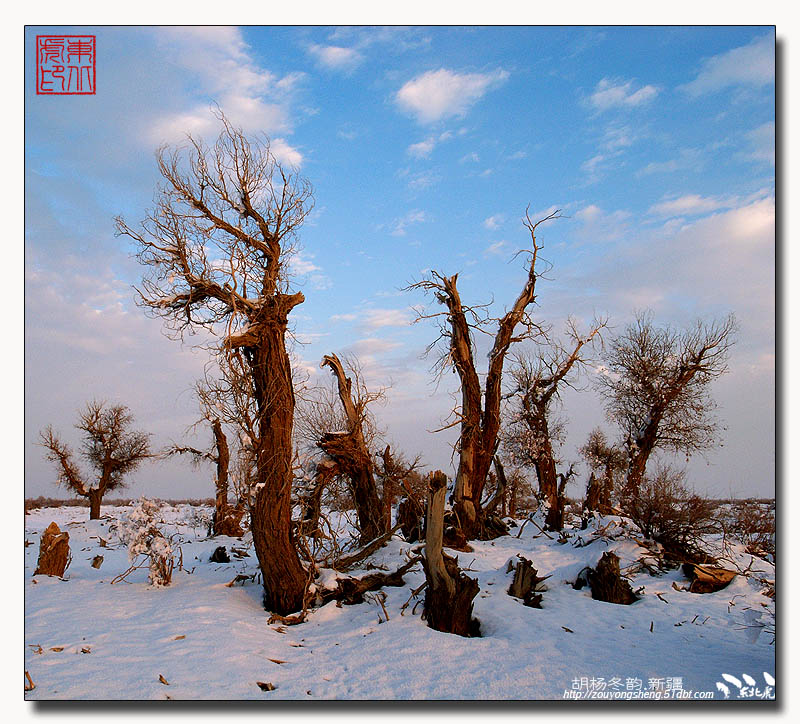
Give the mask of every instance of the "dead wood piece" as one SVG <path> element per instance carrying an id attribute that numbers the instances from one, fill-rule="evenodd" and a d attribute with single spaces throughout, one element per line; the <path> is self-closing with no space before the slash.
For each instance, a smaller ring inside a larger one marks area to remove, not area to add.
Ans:
<path id="1" fill-rule="evenodd" d="M 26 681 L 24 687 L 25 692 L 31 691 L 36 687 L 28 671 L 26 669 L 24 673 Z"/>
<path id="2" fill-rule="evenodd" d="M 62 577 L 69 563 L 70 558 L 69 535 L 66 531 L 62 532 L 55 522 L 51 523 L 41 536 L 39 557 L 34 575 L 51 575 Z"/>
<path id="3" fill-rule="evenodd" d="M 724 568 L 701 565 L 689 563 L 685 563 L 682 568 L 685 575 L 690 579 L 691 583 L 688 590 L 693 593 L 712 593 L 726 588 L 737 574 L 733 571 Z"/>
<path id="4" fill-rule="evenodd" d="M 596 568 L 588 573 L 588 579 L 593 599 L 618 604 L 629 605 L 638 600 L 630 585 L 620 574 L 619 559 L 616 554 L 605 551 L 599 561 Z"/>
<path id="5" fill-rule="evenodd" d="M 276 689 L 276 686 L 270 682 L 262 682 L 258 681 L 257 684 L 262 691 L 272 691 Z"/>
<path id="6" fill-rule="evenodd" d="M 96 569 L 100 568 L 104 560 L 104 556 L 101 555 L 97 555 L 92 559 L 91 566 Z"/>
<path id="7" fill-rule="evenodd" d="M 318 591 L 318 599 L 322 605 L 332 600 L 348 605 L 363 603 L 365 593 L 377 590 L 386 586 L 399 587 L 405 584 L 403 577 L 420 559 L 420 557 L 413 557 L 405 564 L 392 573 L 370 573 L 358 578 L 352 577 L 338 578 L 336 588 Z"/>
<path id="8" fill-rule="evenodd" d="M 519 560 L 514 569 L 514 577 L 511 585 L 508 590 L 508 594 L 516 598 L 522 599 L 524 605 L 535 608 L 541 608 L 542 595 L 538 592 L 545 589 L 541 584 L 550 576 L 539 577 L 537 569 L 534 568 L 531 561 L 522 556 L 518 556 Z"/>
<path id="9" fill-rule="evenodd" d="M 229 563 L 230 559 L 225 546 L 218 546 L 214 551 L 209 560 L 210 562 L 219 563 Z"/>
<path id="10" fill-rule="evenodd" d="M 365 546 L 358 551 L 348 556 L 339 558 L 335 563 L 336 570 L 345 571 L 354 567 L 359 563 L 367 558 L 386 544 L 400 527 L 399 523 L 390 530 L 371 541 Z"/>
<path id="11" fill-rule="evenodd" d="M 427 504 L 428 513 L 425 552 L 423 564 L 428 585 L 425 592 L 424 614 L 429 626 L 436 630 L 468 637 L 481 635 L 479 621 L 472 617 L 473 600 L 480 590 L 478 581 L 467 576 L 459 569 L 457 560 L 442 551 L 444 531 L 444 503 L 447 481 L 445 474 L 437 470 L 430 478 Z"/>

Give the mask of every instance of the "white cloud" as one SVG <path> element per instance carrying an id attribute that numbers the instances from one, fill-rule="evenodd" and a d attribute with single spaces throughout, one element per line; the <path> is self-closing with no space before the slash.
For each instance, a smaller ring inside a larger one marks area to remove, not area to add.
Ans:
<path id="1" fill-rule="evenodd" d="M 711 57 L 705 60 L 696 78 L 680 88 L 694 97 L 711 92 L 715 92 L 727 87 L 738 85 L 758 87 L 772 83 L 775 77 L 775 48 L 773 36 L 770 34 L 757 38 L 748 44 Z"/>
<path id="2" fill-rule="evenodd" d="M 487 218 L 483 221 L 483 225 L 486 229 L 493 230 L 497 229 L 500 225 L 504 222 L 505 218 L 502 214 L 496 214 Z"/>
<path id="3" fill-rule="evenodd" d="M 708 213 L 731 205 L 720 199 L 709 197 L 705 197 L 695 194 L 688 194 L 683 196 L 663 201 L 650 207 L 649 213 L 666 217 L 686 215 L 696 215 Z"/>
<path id="4" fill-rule="evenodd" d="M 395 236 L 404 236 L 406 233 L 406 229 L 409 225 L 426 221 L 426 215 L 424 211 L 416 209 L 411 211 L 401 218 L 395 220 L 393 229 L 390 233 Z"/>
<path id="5" fill-rule="evenodd" d="M 329 316 L 329 320 L 333 322 L 346 321 L 354 321 L 357 317 L 357 315 L 350 313 L 346 313 L 342 314 L 337 314 Z"/>
<path id="6" fill-rule="evenodd" d="M 775 122 L 767 122 L 746 134 L 746 138 L 750 145 L 752 150 L 747 157 L 752 160 L 769 163 L 774 166 L 775 162 Z"/>
<path id="7" fill-rule="evenodd" d="M 702 155 L 700 151 L 696 149 L 688 148 L 680 150 L 678 157 L 666 160 L 667 161 L 650 162 L 639 171 L 638 170 L 637 175 L 648 175 L 656 173 L 668 173 L 685 170 L 699 170 L 703 164 Z"/>
<path id="8" fill-rule="evenodd" d="M 325 46 L 317 44 L 312 44 L 308 49 L 309 53 L 315 57 L 320 64 L 329 69 L 349 71 L 358 66 L 363 61 L 363 56 L 356 49 L 341 46 L 331 45 Z"/>
<path id="9" fill-rule="evenodd" d="M 193 27 L 189 28 L 159 28 L 156 34 L 164 49 L 166 59 L 175 66 L 189 72 L 196 96 L 209 97 L 218 104 L 232 123 L 248 133 L 286 134 L 292 130 L 290 100 L 306 74 L 294 72 L 279 76 L 260 66 L 253 57 L 239 29 L 231 27 Z M 219 124 L 213 115 L 208 102 L 195 103 L 189 110 L 167 113 L 154 120 L 146 130 L 147 141 L 151 144 L 181 141 L 187 132 L 197 136 L 217 135 Z M 274 138 L 273 151 L 280 161 L 296 166 L 302 164 L 302 155 L 283 138 Z"/>
<path id="10" fill-rule="evenodd" d="M 396 101 L 400 107 L 415 116 L 420 123 L 432 123 L 448 117 L 462 116 L 491 89 L 498 86 L 508 78 L 508 72 L 503 70 L 482 74 L 475 73 L 461 74 L 445 69 L 441 69 L 434 71 L 429 71 L 405 83 L 396 94 Z"/>
<path id="11" fill-rule="evenodd" d="M 613 108 L 628 108 L 642 105 L 652 100 L 658 94 L 659 89 L 651 85 L 646 85 L 633 91 L 633 81 L 625 81 L 603 78 L 597 85 L 594 91 L 589 98 L 589 103 L 600 112 Z"/>
<path id="12" fill-rule="evenodd" d="M 377 308 L 364 311 L 363 319 L 364 326 L 370 329 L 376 329 L 386 327 L 404 327 L 410 325 L 411 319 L 408 311 L 401 309 L 385 309 Z"/>
<path id="13" fill-rule="evenodd" d="M 485 255 L 498 255 L 502 254 L 504 249 L 508 244 L 508 242 L 504 240 L 500 240 L 489 245 L 484 252 Z"/>
<path id="14" fill-rule="evenodd" d="M 435 146 L 435 141 L 432 137 L 411 145 L 407 149 L 407 153 L 416 158 L 427 158 L 430 154 Z"/>

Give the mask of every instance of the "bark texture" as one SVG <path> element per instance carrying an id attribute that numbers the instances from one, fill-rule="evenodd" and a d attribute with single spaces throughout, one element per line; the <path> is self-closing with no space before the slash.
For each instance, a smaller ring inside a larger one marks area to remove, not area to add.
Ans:
<path id="1" fill-rule="evenodd" d="M 345 413 L 348 428 L 346 433 L 332 433 L 324 435 L 318 446 L 335 461 L 340 472 L 349 478 L 359 524 L 360 540 L 364 544 L 386 532 L 387 522 L 375 480 L 371 456 L 366 444 L 362 425 L 365 412 L 363 404 L 353 398 L 352 381 L 345 373 L 341 362 L 335 354 L 324 356 L 321 366 L 328 366 L 336 378 L 339 397 Z"/>
<path id="2" fill-rule="evenodd" d="M 588 581 L 591 588 L 592 599 L 618 604 L 628 605 L 634 603 L 638 598 L 633 591 L 629 583 L 620 576 L 619 558 L 613 553 L 606 551 L 601 557 L 595 569 L 588 573 Z"/>
<path id="3" fill-rule="evenodd" d="M 468 637 L 479 635 L 479 622 L 472 617 L 473 601 L 479 590 L 479 583 L 460 571 L 456 559 L 444 554 L 442 549 L 444 528 L 444 507 L 447 479 L 444 473 L 438 471 L 432 474 L 429 485 L 425 554 L 423 561 L 427 584 L 424 607 L 425 617 L 430 627 L 436 630 Z"/>
<path id="4" fill-rule="evenodd" d="M 51 522 L 42 535 L 40 543 L 40 550 L 36 569 L 33 575 L 49 575 L 62 577 L 69 563 L 70 558 L 69 535 L 66 531 L 62 532 L 55 522 Z"/>

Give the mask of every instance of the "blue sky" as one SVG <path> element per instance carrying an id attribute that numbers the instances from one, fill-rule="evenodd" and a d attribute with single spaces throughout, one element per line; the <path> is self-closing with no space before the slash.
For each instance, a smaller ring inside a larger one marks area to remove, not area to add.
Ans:
<path id="1" fill-rule="evenodd" d="M 594 313 L 606 314 L 620 331 L 638 309 L 652 308 L 656 321 L 678 325 L 735 312 L 741 327 L 728 374 L 714 387 L 726 446 L 690 463 L 690 480 L 700 492 L 770 495 L 774 489 L 775 268 L 774 37 L 770 27 L 688 28 L 426 28 L 28 28 L 26 32 L 26 375 L 25 379 L 26 495 L 52 494 L 54 475 L 35 443 L 38 430 L 50 422 L 70 439 L 75 413 L 92 396 L 126 403 L 157 445 L 180 439 L 197 415 L 190 391 L 208 357 L 162 337 L 160 325 L 134 306 L 131 286 L 141 275 L 127 245 L 113 236 L 113 217 L 120 213 L 135 223 L 152 200 L 156 176 L 153 151 L 164 142 L 179 142 L 186 131 L 211 139 L 218 130 L 209 109 L 214 102 L 248 132 L 266 132 L 279 159 L 298 168 L 314 184 L 316 207 L 301 235 L 303 249 L 295 262 L 296 281 L 308 300 L 294 312 L 297 362 L 315 376 L 323 353 L 358 355 L 368 385 L 389 386 L 387 404 L 376 412 L 388 438 L 432 467 L 449 468 L 453 433 L 427 434 L 447 417 L 456 381 L 448 374 L 436 388 L 421 353 L 437 333 L 430 322 L 408 325 L 424 296 L 400 291 L 432 268 L 458 277 L 465 302 L 494 302 L 497 312 L 513 301 L 525 277 L 521 262 L 511 258 L 527 242 L 521 216 L 561 208 L 566 217 L 544 227 L 540 238 L 553 269 L 539 285 L 536 318 L 560 328 L 569 314 L 588 324 Z M 97 34 L 97 94 L 93 96 L 36 96 L 32 63 L 36 34 L 71 32 Z M 141 469 L 129 492 L 175 497 L 211 495 L 211 472 L 166 462 Z M 601 404 L 590 389 L 563 398 L 570 436 L 562 454 L 568 462 L 593 426 L 605 423 Z"/>

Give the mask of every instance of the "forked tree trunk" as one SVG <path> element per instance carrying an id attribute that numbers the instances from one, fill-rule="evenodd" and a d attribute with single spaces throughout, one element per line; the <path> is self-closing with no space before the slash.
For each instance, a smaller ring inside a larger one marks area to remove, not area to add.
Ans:
<path id="1" fill-rule="evenodd" d="M 443 553 L 444 509 L 447 479 L 444 473 L 437 471 L 431 475 L 428 494 L 425 554 L 423 561 L 427 584 L 424 607 L 427 624 L 435 630 L 466 636 L 479 636 L 479 622 L 472 617 L 473 601 L 479 590 L 479 583 L 459 570 L 456 559 Z"/>
<path id="2" fill-rule="evenodd" d="M 289 296 L 277 295 L 269 300 L 274 306 L 269 318 L 250 333 L 258 339 L 258 346 L 244 346 L 243 350 L 251 372 L 259 415 L 258 440 L 256 446 L 255 498 L 251 514 L 251 523 L 254 545 L 263 577 L 265 608 L 280 615 L 286 615 L 302 609 L 306 583 L 306 573 L 300 561 L 294 541 L 291 520 L 292 454 L 292 431 L 295 402 L 290 363 L 285 346 L 285 335 L 288 313 L 294 305 L 302 301 L 302 294 Z"/>
<path id="3" fill-rule="evenodd" d="M 90 505 L 90 520 L 95 520 L 100 518 L 100 507 L 104 491 L 98 488 L 89 489 L 87 498 L 88 497 Z"/>

